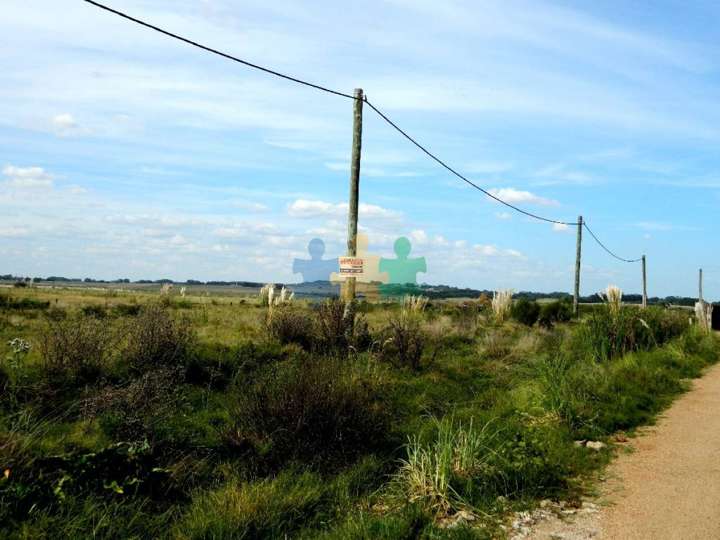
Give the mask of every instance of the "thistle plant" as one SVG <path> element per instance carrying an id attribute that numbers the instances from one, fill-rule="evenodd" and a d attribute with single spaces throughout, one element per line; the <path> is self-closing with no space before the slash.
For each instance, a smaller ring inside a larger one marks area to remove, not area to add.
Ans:
<path id="1" fill-rule="evenodd" d="M 498 323 L 502 323 L 509 315 L 511 310 L 513 290 L 509 289 L 498 291 L 493 292 L 493 296 L 491 305 L 495 318 Z"/>
<path id="2" fill-rule="evenodd" d="M 29 342 L 21 338 L 15 338 L 7 342 L 12 352 L 6 357 L 8 366 L 13 370 L 20 368 L 24 360 L 31 348 L 31 346 Z"/>
<path id="3" fill-rule="evenodd" d="M 622 303 L 622 290 L 615 285 L 608 285 L 604 292 L 599 293 L 599 295 L 606 303 L 611 313 L 615 316 L 619 314 Z"/>
<path id="4" fill-rule="evenodd" d="M 9 378 L 8 395 L 13 404 L 17 404 L 17 390 L 22 386 L 21 381 L 22 373 L 21 369 L 27 356 L 30 352 L 31 346 L 29 342 L 21 338 L 15 338 L 7 342 L 11 352 L 5 358 L 5 362 L 9 368 L 8 373 Z"/>

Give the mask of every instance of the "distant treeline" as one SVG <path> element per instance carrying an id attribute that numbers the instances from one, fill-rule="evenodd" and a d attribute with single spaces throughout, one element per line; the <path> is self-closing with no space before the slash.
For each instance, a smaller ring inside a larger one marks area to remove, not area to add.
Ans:
<path id="1" fill-rule="evenodd" d="M 169 279 L 148 280 L 144 279 L 133 281 L 127 278 L 111 280 L 100 280 L 89 278 L 70 278 L 55 276 L 30 278 L 7 274 L 0 276 L 0 281 L 29 282 L 33 280 L 37 282 L 52 282 L 114 284 L 171 284 L 195 286 L 230 286 L 256 288 L 263 287 L 263 283 L 248 281 L 203 281 L 191 279 L 186 281 L 176 281 Z M 476 298 L 484 294 L 492 299 L 493 291 L 468 288 L 460 288 L 446 285 L 412 284 L 405 285 L 383 285 L 383 293 L 392 296 L 401 296 L 405 294 L 421 294 L 432 299 L 451 298 Z M 528 291 L 521 291 L 514 294 L 515 299 L 537 300 L 542 299 L 571 300 L 573 295 L 563 292 L 552 292 L 548 293 Z M 687 306 L 693 306 L 698 298 L 689 297 L 669 296 L 664 298 L 658 297 L 648 297 L 648 304 L 667 304 Z M 598 293 L 587 296 L 581 296 L 580 303 L 599 303 L 604 302 Z M 642 294 L 623 294 L 623 301 L 627 303 L 642 303 Z M 331 285 L 330 282 L 314 282 L 314 286 Z"/>
<path id="2" fill-rule="evenodd" d="M 265 284 L 255 282 L 245 281 L 207 281 L 205 282 L 191 279 L 186 281 L 177 281 L 169 279 L 162 279 L 152 280 L 142 279 L 133 281 L 127 278 L 123 278 L 111 280 L 105 280 L 89 278 L 70 278 L 58 276 L 38 277 L 31 278 L 31 277 L 14 276 L 10 274 L 0 275 L 0 281 L 28 282 L 32 281 L 41 282 L 91 283 L 104 284 L 167 284 L 190 285 L 229 286 L 261 287 Z"/>

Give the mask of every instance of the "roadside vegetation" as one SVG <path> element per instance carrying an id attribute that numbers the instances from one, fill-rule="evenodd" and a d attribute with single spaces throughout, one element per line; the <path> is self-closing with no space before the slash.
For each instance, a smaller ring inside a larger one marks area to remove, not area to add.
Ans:
<path id="1" fill-rule="evenodd" d="M 588 480 L 611 456 L 613 435 L 649 422 L 720 354 L 717 339 L 691 323 L 692 312 L 622 305 L 621 296 L 588 309 L 575 321 L 568 301 L 512 300 L 509 290 L 475 300 L 442 301 L 416 297 L 380 304 L 347 305 L 337 299 L 314 304 L 294 299 L 290 291 L 264 289 L 262 298 L 84 291 L 24 287 L 0 293 L 0 538 L 161 538 L 184 539 L 265 538 L 498 538 L 511 512 L 534 507 L 542 498 L 577 502 L 588 490 Z M 609 446 L 597 451 L 585 441 L 604 442 Z"/>

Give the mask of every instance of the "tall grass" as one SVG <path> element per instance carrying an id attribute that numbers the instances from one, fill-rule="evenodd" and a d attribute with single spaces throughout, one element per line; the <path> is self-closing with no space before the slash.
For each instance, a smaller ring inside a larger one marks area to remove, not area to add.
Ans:
<path id="1" fill-rule="evenodd" d="M 509 290 L 494 291 L 491 305 L 496 322 L 501 323 L 509 317 L 512 306 L 512 299 L 513 291 L 508 289 Z"/>
<path id="2" fill-rule="evenodd" d="M 604 300 L 609 308 L 611 313 L 616 316 L 619 314 L 622 304 L 622 296 L 623 294 L 621 289 L 615 285 L 608 285 L 604 292 L 599 294 Z"/>
<path id="3" fill-rule="evenodd" d="M 490 421 L 479 428 L 475 427 L 472 418 L 466 425 L 455 421 L 451 416 L 440 420 L 434 420 L 436 433 L 434 441 L 425 445 L 418 436 L 412 436 L 406 447 L 407 457 L 403 460 L 395 479 L 403 494 L 410 503 L 419 503 L 441 515 L 445 515 L 452 509 L 456 510 L 469 505 L 457 490 L 457 485 L 465 480 L 482 476 L 483 470 L 487 468 L 493 453 L 492 443 L 498 432 L 492 430 Z"/>
<path id="4" fill-rule="evenodd" d="M 418 295 L 407 295 L 403 297 L 401 304 L 401 310 L 407 313 L 423 313 L 428 303 L 429 298 L 424 296 Z"/>

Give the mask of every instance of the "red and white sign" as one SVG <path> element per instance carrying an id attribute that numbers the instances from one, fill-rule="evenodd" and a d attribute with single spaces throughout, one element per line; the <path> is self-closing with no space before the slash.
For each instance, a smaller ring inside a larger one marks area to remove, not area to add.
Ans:
<path id="1" fill-rule="evenodd" d="M 364 269 L 364 259 L 360 257 L 343 256 L 345 257 L 339 257 L 340 276 L 349 277 L 356 276 L 363 273 Z"/>

